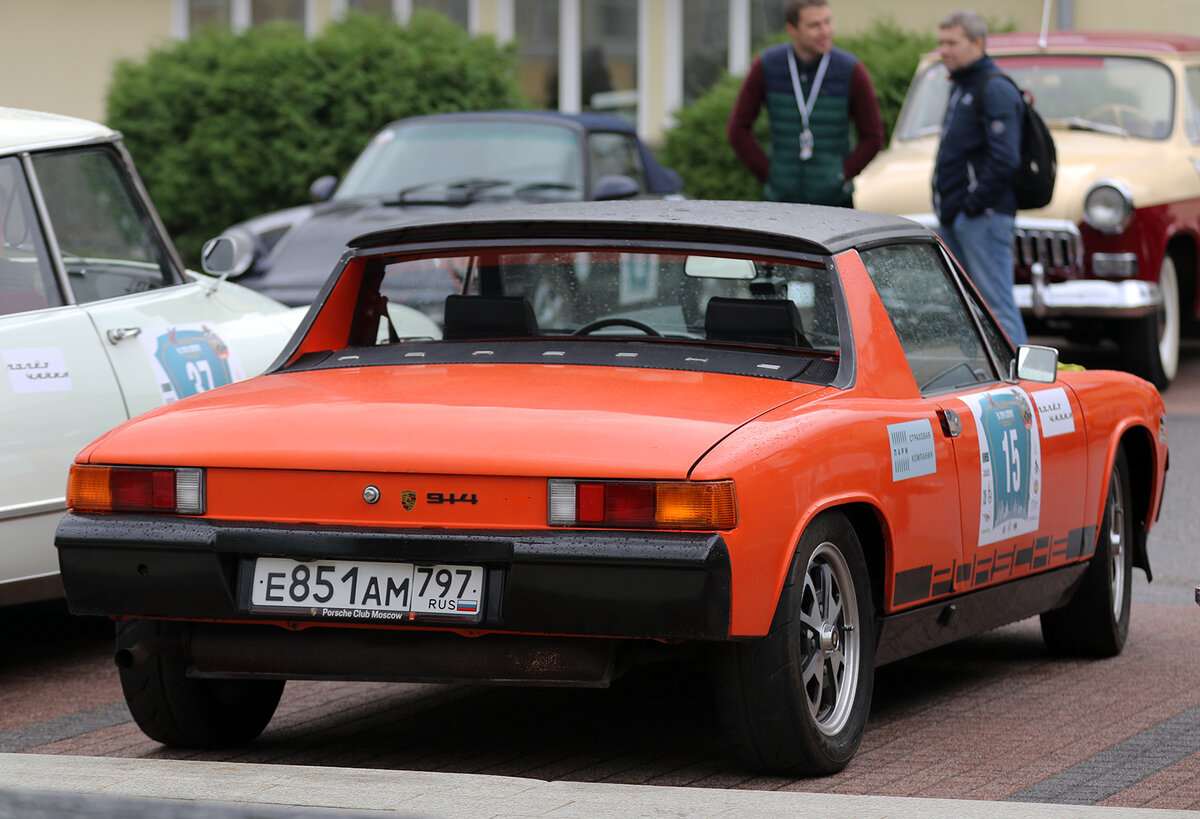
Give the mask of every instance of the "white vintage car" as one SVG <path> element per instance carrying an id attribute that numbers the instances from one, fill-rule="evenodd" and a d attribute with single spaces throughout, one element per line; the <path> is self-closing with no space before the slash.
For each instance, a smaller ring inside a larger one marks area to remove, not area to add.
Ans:
<path id="1" fill-rule="evenodd" d="M 1031 333 L 1066 337 L 1109 350 L 1113 361 L 1163 388 L 1177 375 L 1181 327 L 1200 316 L 1200 38 L 1168 33 L 1056 31 L 1042 40 L 1037 33 L 1002 33 L 988 37 L 987 50 L 1001 69 L 1032 95 L 1036 107 L 1052 131 L 1058 154 L 1058 177 L 1053 199 L 1046 208 L 1017 214 L 1015 295 Z M 866 209 L 911 216 L 932 226 L 930 177 L 948 94 L 947 72 L 932 53 L 922 59 L 903 106 L 891 143 L 856 181 L 856 206 Z"/>
<path id="2" fill-rule="evenodd" d="M 117 132 L 89 121 L 0 107 L 0 360 L 4 374 L 0 378 L 0 606 L 62 596 L 53 532 L 65 508 L 66 471 L 78 451 L 103 432 L 148 409 L 262 372 L 273 360 L 306 311 L 290 308 L 237 284 L 185 270 L 151 203 Z M 437 332 L 433 324 L 410 310 L 407 336 Z"/>

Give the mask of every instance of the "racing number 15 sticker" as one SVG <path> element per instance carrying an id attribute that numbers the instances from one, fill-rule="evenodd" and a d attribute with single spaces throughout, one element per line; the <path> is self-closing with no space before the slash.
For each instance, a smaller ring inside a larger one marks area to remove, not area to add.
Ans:
<path id="1" fill-rule="evenodd" d="M 1042 487 L 1042 471 L 1040 438 L 1031 401 L 1025 392 L 1017 388 L 1005 388 L 962 397 L 975 418 L 980 450 L 981 496 L 979 546 L 1034 531 L 1038 528 Z"/>

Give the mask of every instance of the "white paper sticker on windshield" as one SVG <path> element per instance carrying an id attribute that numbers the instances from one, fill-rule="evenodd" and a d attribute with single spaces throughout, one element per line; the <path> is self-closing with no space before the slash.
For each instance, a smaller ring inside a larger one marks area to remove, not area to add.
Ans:
<path id="1" fill-rule="evenodd" d="M 57 347 L 45 348 L 16 348 L 3 350 L 3 359 L 14 393 L 29 393 L 72 390 L 72 386 L 70 376 L 62 349 Z"/>
<path id="2" fill-rule="evenodd" d="M 979 443 L 981 479 L 979 546 L 1035 531 L 1039 525 L 1042 476 L 1040 441 L 1032 404 L 1027 393 L 1017 388 L 1004 388 L 962 397 L 975 419 Z"/>
<path id="3" fill-rule="evenodd" d="M 1037 406 L 1042 436 L 1047 437 L 1073 433 L 1075 429 L 1073 412 L 1064 387 L 1040 391 L 1032 394 Z"/>
<path id="4" fill-rule="evenodd" d="M 205 324 L 193 323 L 155 329 L 139 335 L 165 403 L 223 386 L 244 378 L 242 368 L 236 356 L 216 332 Z"/>
<path id="5" fill-rule="evenodd" d="M 898 481 L 936 473 L 937 469 L 935 446 L 931 423 L 928 419 L 888 425 L 887 429 L 890 441 L 893 481 Z"/>

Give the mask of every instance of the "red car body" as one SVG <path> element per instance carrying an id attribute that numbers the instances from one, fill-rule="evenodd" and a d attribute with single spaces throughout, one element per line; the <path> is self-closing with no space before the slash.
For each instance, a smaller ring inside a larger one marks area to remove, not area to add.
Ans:
<path id="1" fill-rule="evenodd" d="M 1053 350 L 1011 347 L 934 234 L 907 220 L 854 211 L 775 204 L 640 202 L 505 211 L 416 224 L 360 238 L 281 358 L 266 375 L 145 414 L 80 452 L 57 544 L 72 610 L 119 619 L 118 658 L 132 711 L 149 734 L 171 744 L 223 744 L 251 739 L 269 720 L 281 681 L 292 677 L 604 685 L 631 663 L 684 647 L 711 650 L 731 740 L 750 765 L 770 770 L 828 772 L 848 763 L 865 725 L 874 666 L 1014 620 L 1043 613 L 1048 643 L 1065 653 L 1115 654 L 1128 632 L 1130 568 L 1149 568 L 1146 540 L 1161 503 L 1167 456 L 1164 407 L 1154 386 L 1125 372 L 1056 372 Z M 463 295 L 449 297 L 442 340 L 389 338 L 379 321 L 382 278 L 433 260 L 462 265 Z M 245 711 L 213 710 L 198 690 L 240 684 Z M 756 664 L 782 651 L 791 681 L 780 685 Z"/>

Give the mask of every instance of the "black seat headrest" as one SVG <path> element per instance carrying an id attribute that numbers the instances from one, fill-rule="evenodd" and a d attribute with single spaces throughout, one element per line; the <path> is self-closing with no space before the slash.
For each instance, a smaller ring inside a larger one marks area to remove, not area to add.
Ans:
<path id="1" fill-rule="evenodd" d="M 791 300 L 776 298 L 768 299 L 713 297 L 708 302 L 705 317 L 705 331 L 707 339 L 714 340 L 812 348 L 804 333 L 802 321 L 798 308 Z"/>
<path id="2" fill-rule="evenodd" d="M 538 335 L 538 325 L 531 303 L 522 296 L 479 296 L 452 294 L 445 299 L 443 338 L 449 340 L 462 339 L 533 337 Z"/>

